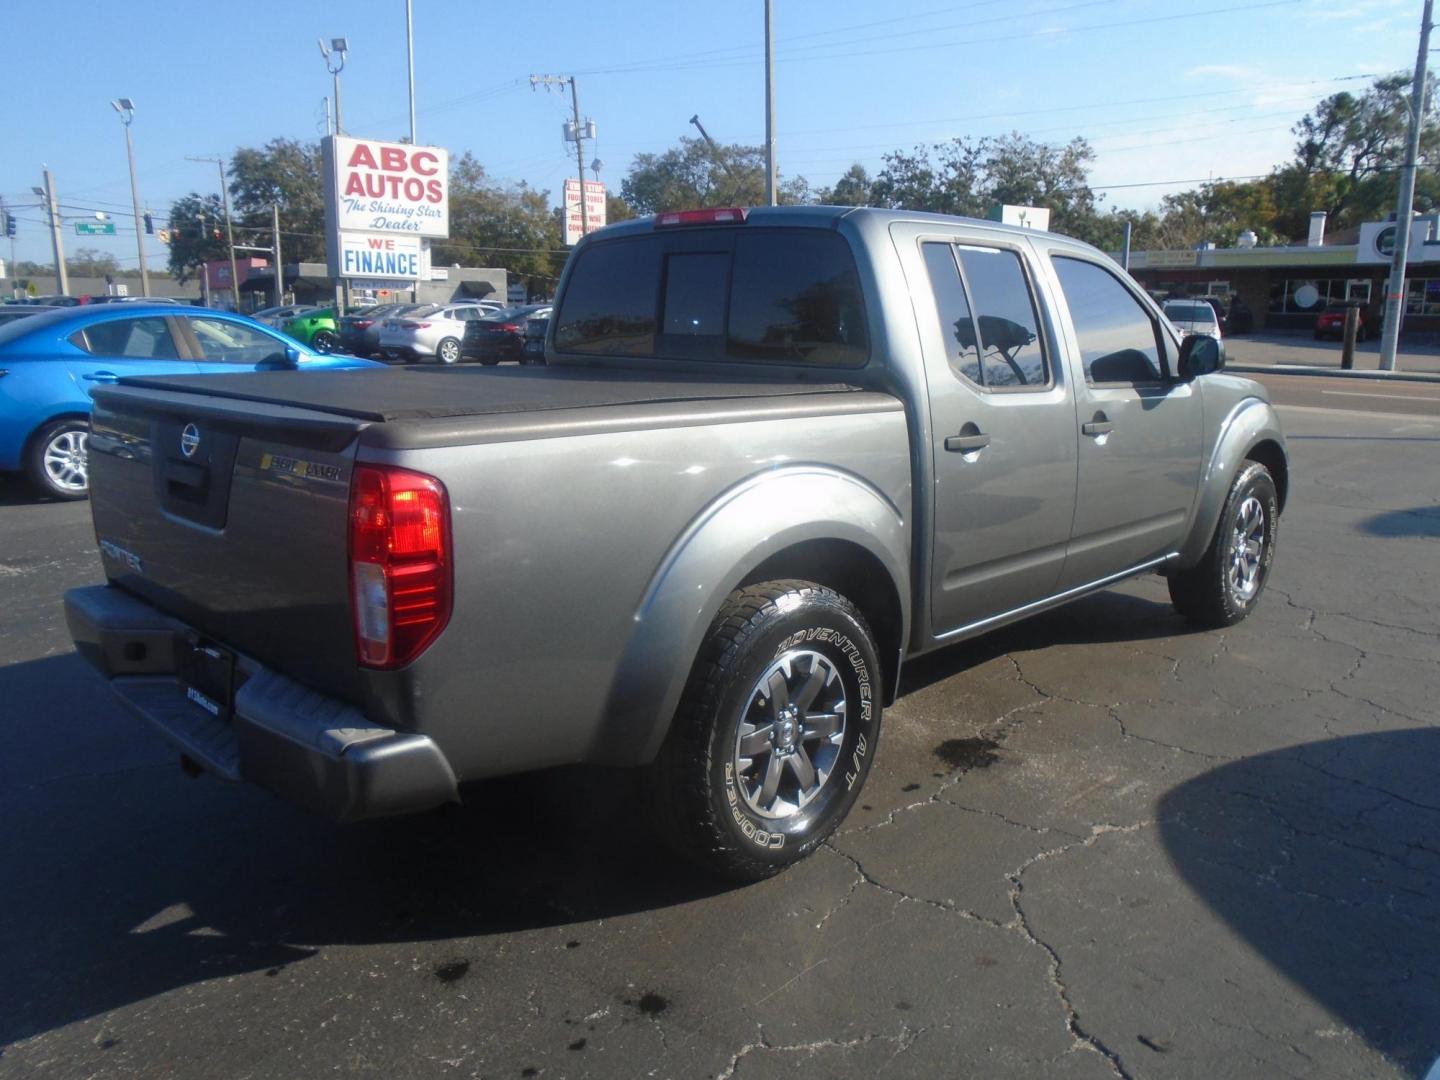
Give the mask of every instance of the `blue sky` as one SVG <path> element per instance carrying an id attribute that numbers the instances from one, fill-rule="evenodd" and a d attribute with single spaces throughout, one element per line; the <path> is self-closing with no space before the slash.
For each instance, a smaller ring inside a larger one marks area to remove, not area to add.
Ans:
<path id="1" fill-rule="evenodd" d="M 775 0 L 778 156 L 781 171 L 827 185 L 857 159 L 875 172 L 886 150 L 961 135 L 978 136 L 1016 130 L 1057 144 L 1083 134 L 1098 151 L 1090 179 L 1109 205 L 1146 208 L 1177 187 L 1153 182 L 1262 173 L 1291 154 L 1293 123 L 1321 97 L 1342 88 L 1363 89 L 1369 75 L 1408 68 L 1414 59 L 1421 0 L 1176 0 L 1163 4 L 1133 0 L 888 0 Z M 403 0 L 252 0 L 241 6 L 206 0 L 18 3 L 0 3 L 9 105 L 0 124 L 0 192 L 20 218 L 17 257 L 49 261 L 49 241 L 31 191 L 46 164 L 54 171 L 66 221 L 66 251 L 95 246 L 135 264 L 123 134 L 108 100 L 127 95 L 138 105 L 133 126 L 142 203 L 163 217 L 174 197 L 217 188 L 214 166 L 187 162 L 186 155 L 220 155 L 279 136 L 318 138 L 323 128 L 322 99 L 332 88 L 314 39 L 346 36 L 351 49 L 342 84 L 345 126 L 351 134 L 393 139 L 408 132 Z M 559 138 L 569 95 L 530 90 L 530 73 L 577 73 L 583 114 L 596 121 L 603 180 L 616 190 L 634 154 L 673 146 L 695 113 L 720 142 L 762 142 L 764 129 L 762 0 L 702 5 L 651 0 L 502 5 L 460 0 L 415 0 L 418 139 L 475 154 L 493 175 L 557 193 L 574 166 L 573 148 Z M 114 238 L 78 238 L 69 222 L 112 211 L 122 234 Z M 163 248 L 147 244 L 151 267 L 164 266 Z"/>

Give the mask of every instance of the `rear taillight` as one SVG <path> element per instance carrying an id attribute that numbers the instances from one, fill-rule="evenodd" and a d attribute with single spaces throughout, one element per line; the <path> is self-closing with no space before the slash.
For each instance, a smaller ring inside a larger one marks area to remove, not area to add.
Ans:
<path id="1" fill-rule="evenodd" d="M 352 326 L 357 329 L 366 329 L 373 325 L 374 320 L 366 319 L 357 319 L 352 322 Z"/>
<path id="2" fill-rule="evenodd" d="M 450 515 L 446 488 L 434 477 L 390 466 L 358 465 L 351 481 L 349 547 L 352 609 L 359 663 L 365 667 L 389 669 L 404 666 L 421 654 L 445 628 L 451 614 Z"/>
<path id="3" fill-rule="evenodd" d="M 519 333 L 522 329 L 521 325 L 516 323 L 505 323 L 495 328 L 499 331 L 511 333 Z"/>
<path id="4" fill-rule="evenodd" d="M 654 224 L 656 228 L 667 227 L 726 224 L 737 224 L 746 222 L 747 211 L 743 208 L 730 207 L 667 212 L 656 215 Z"/>

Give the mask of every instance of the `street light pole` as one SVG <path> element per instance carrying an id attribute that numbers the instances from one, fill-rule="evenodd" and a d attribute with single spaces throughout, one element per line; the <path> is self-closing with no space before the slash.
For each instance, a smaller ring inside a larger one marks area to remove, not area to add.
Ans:
<path id="1" fill-rule="evenodd" d="M 413 0 L 406 0 L 406 27 L 410 133 L 410 145 L 417 145 L 416 107 L 415 102 L 413 28 Z"/>
<path id="2" fill-rule="evenodd" d="M 133 120 L 134 104 L 131 99 L 123 97 L 111 102 L 112 106 L 120 116 L 124 127 L 131 186 L 139 266 L 141 276 L 142 296 L 149 298 L 150 292 L 143 237 L 144 233 L 143 219 L 138 195 L 131 128 Z"/>
<path id="3" fill-rule="evenodd" d="M 1386 297 L 1379 366 L 1381 370 L 1394 370 L 1401 324 L 1405 314 L 1406 270 L 1410 234 L 1412 230 L 1415 181 L 1419 142 L 1424 119 L 1426 68 L 1432 19 L 1433 0 L 1425 0 L 1410 107 L 1409 127 L 1405 162 L 1402 170 L 1396 217 L 1396 233 Z"/>
<path id="4" fill-rule="evenodd" d="M 281 248 L 279 209 L 278 203 L 274 203 L 272 208 L 273 249 L 275 262 L 275 303 L 277 307 L 284 305 L 284 284 L 283 280 L 284 270 Z M 337 317 L 344 312 L 337 312 Z"/>
<path id="5" fill-rule="evenodd" d="M 348 41 L 344 38 L 333 38 L 328 45 L 323 38 L 317 40 L 321 54 L 325 60 L 327 69 L 333 75 L 334 97 L 335 135 L 343 134 L 343 127 L 340 88 L 340 74 L 343 70 L 348 52 Z M 338 60 L 332 64 L 331 56 L 338 56 Z"/>

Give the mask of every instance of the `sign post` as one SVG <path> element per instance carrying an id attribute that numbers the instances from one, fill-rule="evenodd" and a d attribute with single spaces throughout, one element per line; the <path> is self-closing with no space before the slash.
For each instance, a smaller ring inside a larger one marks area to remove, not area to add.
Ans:
<path id="1" fill-rule="evenodd" d="M 325 138 L 322 145 L 325 180 L 327 249 L 329 273 L 336 281 L 375 280 L 416 283 L 424 278 L 423 238 L 449 238 L 448 152 L 443 148 L 377 141 L 336 135 Z"/>

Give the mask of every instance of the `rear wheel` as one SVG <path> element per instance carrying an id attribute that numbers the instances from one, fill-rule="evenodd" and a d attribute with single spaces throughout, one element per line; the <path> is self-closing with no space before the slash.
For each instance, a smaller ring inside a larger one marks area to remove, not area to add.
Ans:
<path id="1" fill-rule="evenodd" d="M 42 494 L 60 499 L 73 500 L 88 496 L 88 421 L 72 418 L 53 422 L 42 428 L 31 444 L 27 462 L 27 472 L 34 487 Z"/>
<path id="2" fill-rule="evenodd" d="M 810 581 L 785 580 L 761 583 L 732 593 L 720 610 L 693 669 L 670 734 L 646 776 L 656 823 L 677 852 L 727 877 L 748 881 L 768 877 L 810 854 L 840 824 L 858 796 L 875 754 L 882 718 L 880 670 L 872 634 L 861 613 L 846 598 Z"/>
<path id="3" fill-rule="evenodd" d="M 333 332 L 326 330 L 320 330 L 312 337 L 312 347 L 322 353 L 330 353 L 338 346 L 338 336 Z"/>
<path id="4" fill-rule="evenodd" d="M 1233 483 L 1210 544 L 1199 565 L 1169 577 L 1169 591 L 1175 608 L 1191 620 L 1212 628 L 1228 627 L 1244 619 L 1258 603 L 1274 560 L 1279 513 L 1276 489 L 1269 471 L 1259 463 L 1247 460 Z"/>
<path id="5" fill-rule="evenodd" d="M 454 364 L 460 361 L 461 354 L 459 341 L 448 336 L 440 341 L 436 349 L 436 356 L 443 364 Z"/>

